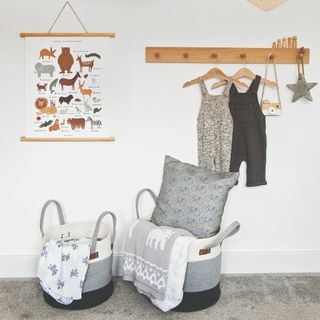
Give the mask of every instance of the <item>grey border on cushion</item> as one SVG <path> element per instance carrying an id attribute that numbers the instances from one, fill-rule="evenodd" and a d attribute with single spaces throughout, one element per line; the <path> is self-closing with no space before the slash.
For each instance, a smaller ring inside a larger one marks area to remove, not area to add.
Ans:
<path id="1" fill-rule="evenodd" d="M 224 173 L 216 172 L 206 168 L 202 168 L 191 164 L 184 163 L 167 155 L 165 158 L 162 186 L 159 194 L 157 204 L 152 215 L 151 221 L 157 225 L 181 228 L 189 231 L 199 238 L 204 238 L 211 237 L 218 233 L 220 228 L 222 216 L 229 192 L 238 181 L 239 176 L 239 172 L 228 172 Z"/>

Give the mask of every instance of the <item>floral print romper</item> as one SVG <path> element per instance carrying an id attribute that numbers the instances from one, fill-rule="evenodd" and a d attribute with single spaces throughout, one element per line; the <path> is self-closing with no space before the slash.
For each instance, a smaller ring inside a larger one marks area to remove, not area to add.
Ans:
<path id="1" fill-rule="evenodd" d="M 231 151 L 232 147 L 233 125 L 233 119 L 230 112 L 229 105 L 229 91 L 232 84 L 232 80 L 230 77 L 222 95 L 210 95 L 203 80 L 200 77 L 200 85 L 202 97 L 202 102 L 197 121 L 198 141 L 198 166 L 213 169 L 218 172 L 229 172 L 230 170 Z"/>

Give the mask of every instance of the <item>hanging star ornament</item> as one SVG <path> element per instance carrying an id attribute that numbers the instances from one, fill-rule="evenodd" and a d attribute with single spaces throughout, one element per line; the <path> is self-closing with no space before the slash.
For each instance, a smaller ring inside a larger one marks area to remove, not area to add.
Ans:
<path id="1" fill-rule="evenodd" d="M 313 99 L 311 95 L 310 90 L 316 86 L 318 84 L 315 82 L 310 83 L 306 82 L 305 75 L 300 73 L 296 84 L 287 84 L 287 87 L 294 92 L 292 102 L 295 102 L 302 98 L 304 98 L 308 100 L 309 101 L 313 101 Z"/>

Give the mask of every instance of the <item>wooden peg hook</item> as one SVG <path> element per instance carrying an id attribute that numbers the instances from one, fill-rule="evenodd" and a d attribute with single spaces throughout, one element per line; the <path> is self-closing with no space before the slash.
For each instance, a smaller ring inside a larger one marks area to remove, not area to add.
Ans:
<path id="1" fill-rule="evenodd" d="M 248 57 L 246 53 L 241 53 L 240 56 L 241 59 L 246 59 L 244 63 L 244 64 L 248 63 Z"/>
<path id="2" fill-rule="evenodd" d="M 217 53 L 213 53 L 212 55 L 211 53 L 211 58 L 216 59 L 218 59 L 218 54 Z"/>
<path id="3" fill-rule="evenodd" d="M 305 48 L 303 47 L 301 47 L 299 53 L 299 58 L 302 59 L 303 59 L 305 52 Z"/>

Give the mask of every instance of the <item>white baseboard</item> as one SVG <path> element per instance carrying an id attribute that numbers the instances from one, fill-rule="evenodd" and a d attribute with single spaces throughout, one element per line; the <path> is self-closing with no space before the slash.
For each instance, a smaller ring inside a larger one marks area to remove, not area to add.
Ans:
<path id="1" fill-rule="evenodd" d="M 242 274 L 253 273 L 320 273 L 320 251 L 290 251 L 278 252 L 224 252 L 222 260 L 222 273 L 229 274 L 238 273 Z"/>
<path id="2" fill-rule="evenodd" d="M 320 251 L 289 251 L 285 252 L 224 252 L 222 262 L 222 273 L 229 274 L 268 273 L 320 273 Z M 37 271 L 38 256 L 34 255 L 0 255 L 0 278 L 13 278 L 36 277 Z M 122 258 L 122 254 L 114 254 L 113 273 L 117 276 L 121 275 Z"/>

